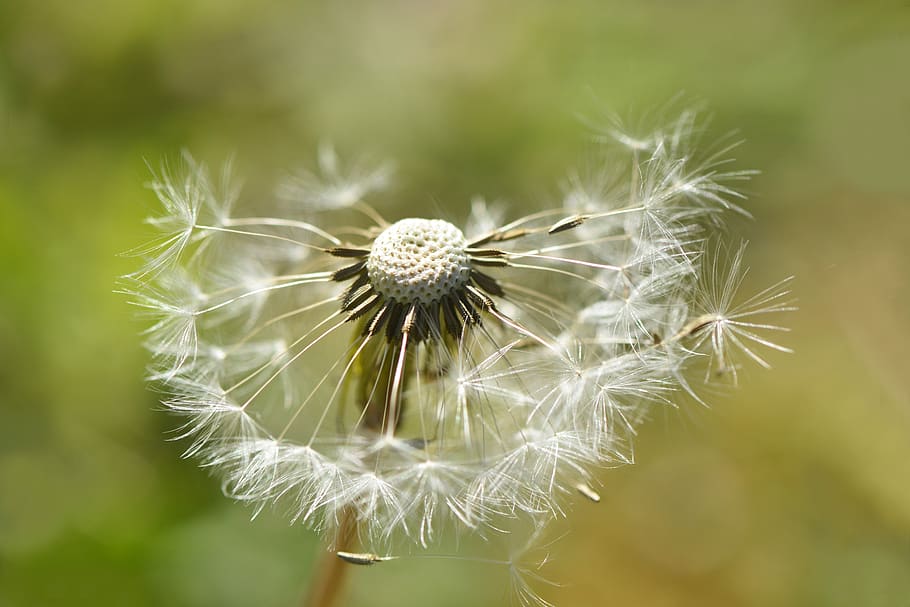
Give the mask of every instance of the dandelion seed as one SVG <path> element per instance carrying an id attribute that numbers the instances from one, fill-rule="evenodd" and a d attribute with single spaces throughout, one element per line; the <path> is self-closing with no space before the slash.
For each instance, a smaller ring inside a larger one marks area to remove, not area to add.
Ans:
<path id="1" fill-rule="evenodd" d="M 598 504 L 601 500 L 601 495 L 597 492 L 586 483 L 578 483 L 575 487 L 578 492 L 583 496 L 591 501 Z"/>
<path id="2" fill-rule="evenodd" d="M 354 553 L 339 551 L 336 556 L 346 562 L 357 565 L 372 565 L 386 561 L 392 560 L 396 557 L 387 556 L 383 557 L 372 553 Z"/>
<path id="3" fill-rule="evenodd" d="M 683 329 L 697 338 L 692 346 L 696 350 L 703 350 L 709 356 L 708 374 L 718 376 L 729 375 L 735 385 L 738 378 L 736 352 L 740 353 L 764 368 L 770 368 L 770 364 L 762 357 L 757 348 L 762 348 L 784 352 L 792 352 L 789 348 L 777 344 L 761 334 L 771 332 L 787 332 L 788 328 L 757 320 L 782 313 L 794 311 L 795 307 L 789 297 L 788 285 L 793 277 L 782 280 L 739 303 L 735 301 L 745 274 L 742 265 L 745 243 L 732 256 L 715 254 L 706 278 L 702 278 L 703 286 L 696 295 L 696 309 L 703 311 Z M 722 258 L 729 259 L 727 270 L 723 268 Z"/>
<path id="4" fill-rule="evenodd" d="M 631 438 L 651 407 L 675 404 L 681 392 L 698 393 L 685 371 L 707 355 L 711 373 L 736 375 L 736 354 L 767 367 L 759 348 L 787 351 L 764 336 L 779 329 L 762 318 L 789 310 L 783 282 L 737 305 L 734 300 L 743 277 L 741 248 L 726 269 L 706 255 L 708 237 L 723 212 L 739 211 L 740 194 L 729 185 L 749 174 L 725 168 L 726 145 L 701 157 L 689 144 L 696 127 L 692 113 L 683 116 L 643 138 L 616 136 L 629 153 L 626 184 L 599 174 L 589 184 L 576 174 L 562 205 L 506 221 L 507 209 L 475 199 L 464 224 L 440 218 L 408 217 L 388 222 L 364 200 L 389 183 L 389 167 L 342 169 L 333 149 L 320 150 L 320 174 L 305 173 L 278 190 L 288 203 L 280 216 L 246 208 L 238 188 L 227 181 L 215 192 L 204 166 L 189 161 L 185 179 L 163 176 L 154 186 L 165 212 L 151 223 L 163 229 L 162 240 L 142 250 L 149 260 L 123 289 L 156 319 L 147 334 L 154 358 L 149 376 L 171 393 L 164 407 L 186 418 L 177 435 L 191 441 L 187 451 L 222 476 L 225 493 L 258 509 L 280 501 L 292 518 L 324 533 L 343 562 L 375 564 L 390 544 L 409 540 L 422 549 L 435 543 L 442 528 L 498 534 L 504 520 L 529 517 L 537 528 L 564 514 L 568 496 L 577 493 L 595 502 L 601 498 L 586 481 L 598 467 L 631 461 Z M 527 583 L 534 571 L 514 570 L 523 604 L 540 604 Z M 340 209 L 355 209 L 364 217 L 360 226 L 335 223 Z M 359 536 L 364 552 L 344 544 Z"/>

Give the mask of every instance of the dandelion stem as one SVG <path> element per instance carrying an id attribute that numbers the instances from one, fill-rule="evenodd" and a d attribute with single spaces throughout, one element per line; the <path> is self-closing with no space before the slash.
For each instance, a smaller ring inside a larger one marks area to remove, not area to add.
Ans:
<path id="1" fill-rule="evenodd" d="M 337 603 L 343 590 L 344 580 L 350 565 L 336 555 L 336 551 L 344 551 L 351 550 L 356 535 L 357 519 L 353 510 L 349 507 L 342 510 L 334 544 L 333 550 L 321 552 L 317 570 L 303 603 L 303 607 L 331 607 Z"/>

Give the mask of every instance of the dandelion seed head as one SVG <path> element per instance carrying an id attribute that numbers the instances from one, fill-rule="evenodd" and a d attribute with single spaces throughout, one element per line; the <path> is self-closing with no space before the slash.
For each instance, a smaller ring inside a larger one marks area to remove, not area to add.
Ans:
<path id="1" fill-rule="evenodd" d="M 346 520 L 355 520 L 365 554 L 385 554 L 394 542 L 430 547 L 445 528 L 494 535 L 516 518 L 529 519 L 535 529 L 566 513 L 569 499 L 583 491 L 598 468 L 632 461 L 632 438 L 654 407 L 677 406 L 684 393 L 697 397 L 701 385 L 690 372 L 708 362 L 704 382 L 735 375 L 741 358 L 767 367 L 766 350 L 787 350 L 766 336 L 782 329 L 765 318 L 791 309 L 783 282 L 746 299 L 738 296 L 745 272 L 742 248 L 734 253 L 707 244 L 724 213 L 740 211 L 732 183 L 749 175 L 726 167 L 727 143 L 698 155 L 694 112 L 687 112 L 650 133 L 632 137 L 609 128 L 603 143 L 618 142 L 625 160 L 591 172 L 591 179 L 572 173 L 561 203 L 516 218 L 505 205 L 474 198 L 464 222 L 412 217 L 389 222 L 365 198 L 389 185 L 391 166 L 357 163 L 345 169 L 331 146 L 320 149 L 317 172 L 303 172 L 277 190 L 290 205 L 252 208 L 226 176 L 215 189 L 204 165 L 189 161 L 183 179 L 165 173 L 154 188 L 165 210 L 154 222 L 162 238 L 140 251 L 148 260 L 143 269 L 130 277 L 124 290 L 152 320 L 146 339 L 153 358 L 148 376 L 168 393 L 163 406 L 184 419 L 175 437 L 190 441 L 185 451 L 221 477 L 224 493 L 259 510 L 272 504 L 285 506 L 291 518 L 323 533 L 331 544 Z M 351 226 L 355 212 L 364 220 Z"/>

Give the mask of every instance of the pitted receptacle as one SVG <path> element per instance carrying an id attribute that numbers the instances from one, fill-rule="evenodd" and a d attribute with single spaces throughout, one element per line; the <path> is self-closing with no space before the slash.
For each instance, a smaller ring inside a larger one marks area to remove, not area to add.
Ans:
<path id="1" fill-rule="evenodd" d="M 470 261 L 466 250 L 468 244 L 462 232 L 449 222 L 434 219 L 408 218 L 399 221 L 390 226 L 375 239 L 366 266 L 371 286 L 381 296 L 403 304 L 419 303 L 426 305 L 434 303 L 464 286 L 470 277 Z"/>

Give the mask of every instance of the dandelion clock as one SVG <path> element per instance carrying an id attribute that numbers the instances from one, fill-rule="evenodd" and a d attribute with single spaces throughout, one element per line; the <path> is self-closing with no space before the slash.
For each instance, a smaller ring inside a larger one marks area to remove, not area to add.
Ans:
<path id="1" fill-rule="evenodd" d="M 468 217 L 428 215 L 418 200 L 410 214 L 392 218 L 369 200 L 393 178 L 389 166 L 345 168 L 329 147 L 320 150 L 318 168 L 280 185 L 273 205 L 245 201 L 227 171 L 218 179 L 187 155 L 179 168 L 158 170 L 152 187 L 163 209 L 148 221 L 160 234 L 140 252 L 146 264 L 124 281 L 134 303 L 152 318 L 147 333 L 151 380 L 167 392 L 164 407 L 183 418 L 179 433 L 190 455 L 222 479 L 225 494 L 257 510 L 273 505 L 324 536 L 331 560 L 313 586 L 310 605 L 332 604 L 343 567 L 375 564 L 405 554 L 439 554 L 439 535 L 451 531 L 488 540 L 512 529 L 519 544 L 533 544 L 551 520 L 565 515 L 576 496 L 598 501 L 593 475 L 602 467 L 630 461 L 630 439 L 651 408 L 697 398 L 704 381 L 735 381 L 741 360 L 767 366 L 766 354 L 776 349 L 774 316 L 790 309 L 785 281 L 749 297 L 737 293 L 744 271 L 742 246 L 724 242 L 720 229 L 726 214 L 744 214 L 736 184 L 751 175 L 728 164 L 729 144 L 695 150 L 696 114 L 687 110 L 646 136 L 632 135 L 616 124 L 599 132 L 604 161 L 591 178 L 569 178 L 562 201 L 521 217 L 505 206 L 473 200 Z M 511 563 L 516 599 L 525 604 L 541 603 L 523 569 Z"/>

